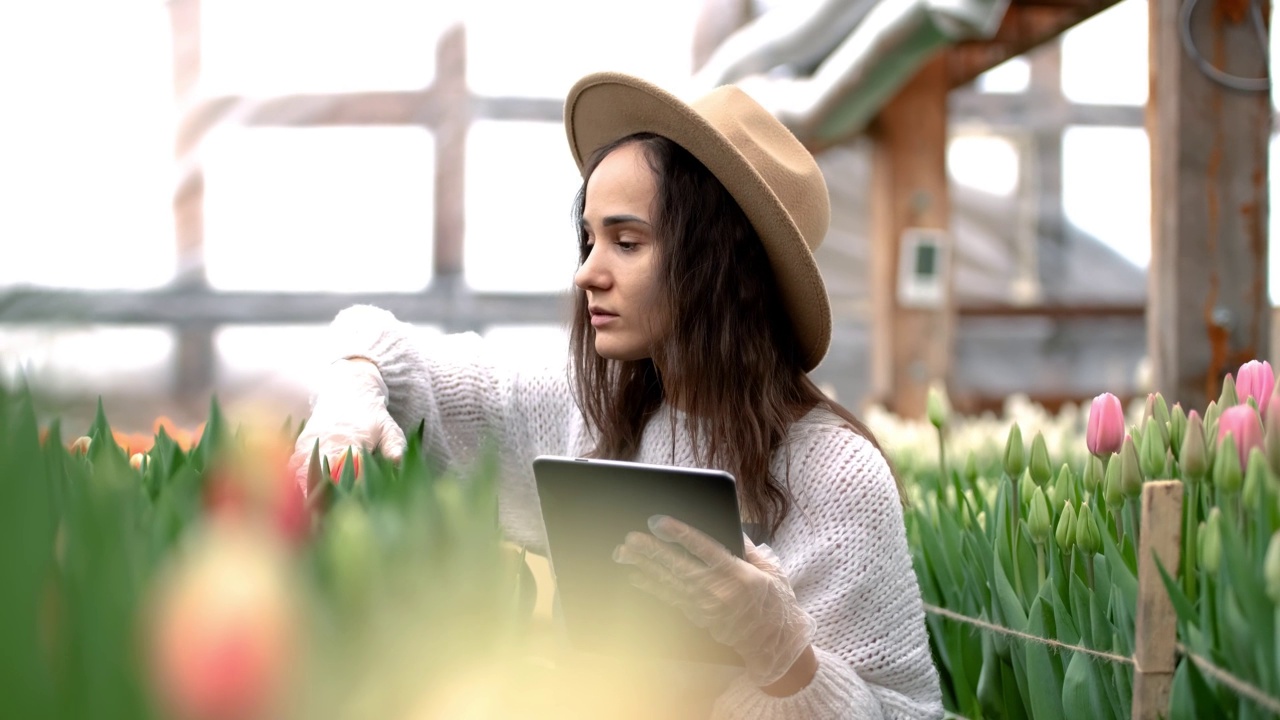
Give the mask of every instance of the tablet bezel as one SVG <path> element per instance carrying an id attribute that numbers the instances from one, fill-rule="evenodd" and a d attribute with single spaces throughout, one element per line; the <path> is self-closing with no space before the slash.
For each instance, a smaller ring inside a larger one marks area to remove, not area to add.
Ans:
<path id="1" fill-rule="evenodd" d="M 743 557 L 743 535 L 735 478 L 725 471 L 602 459 L 541 455 L 532 462 L 548 545 L 549 558 L 568 641 L 575 650 L 618 657 L 657 658 L 730 665 L 743 665 L 740 656 L 691 622 L 679 610 L 630 585 L 627 578 L 636 568 L 614 563 L 612 553 L 630 531 L 648 532 L 647 519 L 654 514 L 665 514 L 689 524 L 720 542 L 736 557 Z"/>

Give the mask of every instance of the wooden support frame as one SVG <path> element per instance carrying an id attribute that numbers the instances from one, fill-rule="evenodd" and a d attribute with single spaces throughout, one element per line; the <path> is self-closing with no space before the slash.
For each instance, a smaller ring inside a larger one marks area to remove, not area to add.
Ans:
<path id="1" fill-rule="evenodd" d="M 872 293 L 872 400 L 905 417 L 923 417 L 929 384 L 949 378 L 955 317 L 951 296 L 951 262 L 942 263 L 943 300 L 937 308 L 905 308 L 899 297 L 899 255 L 904 231 L 911 227 L 949 230 L 951 213 L 945 160 L 948 131 L 947 102 L 948 87 L 946 59 L 941 55 L 935 58 L 884 108 L 870 131 L 875 143 L 872 197 L 871 289 Z M 945 257 L 950 258 L 951 247 L 945 248 Z"/>
<path id="2" fill-rule="evenodd" d="M 956 88 L 970 83 L 980 74 L 1016 56 L 1024 54 L 1042 44 L 1060 36 L 1064 31 L 1113 5 L 1118 0 L 1019 0 L 1009 6 L 995 35 L 990 39 L 957 43 L 947 51 L 949 87 Z"/>
<path id="3" fill-rule="evenodd" d="M 1166 0 L 1149 3 L 1151 95 L 1148 105 L 1147 125 L 1152 149 L 1152 259 L 1150 264 L 1147 326 L 1155 389 L 1169 401 L 1200 408 L 1219 395 L 1222 378 L 1248 359 L 1264 359 L 1270 352 L 1271 307 L 1268 292 L 1268 157 L 1272 120 L 1271 93 L 1235 91 L 1211 80 L 1196 63 L 1181 40 L 1181 3 Z M 1199 53 L 1221 70 L 1242 77 L 1266 77 L 1265 55 L 1248 17 L 1248 3 L 1201 3 L 1190 16 L 1190 33 Z"/>
<path id="4" fill-rule="evenodd" d="M 1177 630 L 1175 611 L 1159 572 L 1157 561 L 1172 575 L 1177 571 L 1181 552 L 1183 485 L 1177 479 L 1145 483 L 1141 496 L 1141 526 L 1138 551 L 1138 594 L 1135 623 L 1134 674 L 1131 717 L 1135 720 L 1157 720 L 1168 715 L 1173 678 L 1177 661 L 1176 652 Z"/>

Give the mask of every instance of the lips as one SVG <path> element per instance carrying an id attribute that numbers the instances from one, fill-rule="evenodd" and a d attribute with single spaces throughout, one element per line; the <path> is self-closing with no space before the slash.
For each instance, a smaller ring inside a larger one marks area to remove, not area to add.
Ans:
<path id="1" fill-rule="evenodd" d="M 618 317 L 616 314 L 607 311 L 600 308 L 593 307 L 589 309 L 592 326 L 598 328 L 609 323 Z"/>

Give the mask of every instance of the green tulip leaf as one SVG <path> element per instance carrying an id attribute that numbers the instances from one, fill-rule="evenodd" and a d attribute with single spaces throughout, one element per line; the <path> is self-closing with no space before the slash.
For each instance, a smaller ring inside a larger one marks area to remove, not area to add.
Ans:
<path id="1" fill-rule="evenodd" d="M 1222 549 L 1221 571 L 1225 574 L 1223 585 L 1232 589 L 1248 622 L 1256 626 L 1255 632 L 1270 635 L 1274 605 L 1267 596 L 1258 571 L 1262 563 L 1262 554 L 1252 559 L 1248 556 L 1245 545 L 1241 538 L 1242 530 L 1233 519 L 1234 512 L 1223 512 L 1221 537 Z"/>
<path id="2" fill-rule="evenodd" d="M 1025 647 L 1027 681 L 1031 691 L 1029 697 L 1032 716 L 1038 720 L 1063 720 L 1062 691 L 1064 672 L 1060 655 L 1051 652 L 1049 647 L 1040 643 L 1029 642 Z M 1054 619 L 1051 611 L 1040 596 L 1033 601 L 1029 614 L 1028 633 L 1040 637 L 1052 638 L 1056 636 Z"/>
<path id="3" fill-rule="evenodd" d="M 1051 579 L 1048 590 L 1044 595 L 1051 604 L 1053 615 L 1056 625 L 1057 637 L 1060 641 L 1070 645 L 1078 645 L 1082 641 L 1072 614 L 1067 605 L 1063 600 L 1062 593 L 1057 590 L 1056 585 Z"/>
<path id="4" fill-rule="evenodd" d="M 998 656 L 992 634 L 984 633 L 982 639 L 982 661 L 979 673 L 976 695 L 983 717 L 1000 718 L 1008 716 L 1002 685 L 1002 669 L 1006 663 Z"/>
<path id="5" fill-rule="evenodd" d="M 1094 659 L 1084 653 L 1074 652 L 1068 662 L 1064 677 L 1061 698 L 1063 713 L 1067 718 L 1087 718 L 1099 720 L 1116 720 L 1121 717 L 1127 717 L 1128 712 L 1117 714 L 1108 699 L 1104 689 L 1102 678 L 1098 671 L 1097 662 L 1106 662 Z"/>
<path id="6" fill-rule="evenodd" d="M 1021 599 L 1017 595 L 1004 572 L 1003 568 L 997 563 L 995 570 L 995 593 L 997 601 L 995 605 L 999 607 L 1003 621 L 1006 627 L 1020 630 L 1027 627 L 1028 618 Z"/>
<path id="7" fill-rule="evenodd" d="M 979 705 L 976 693 L 976 678 L 970 680 L 969 673 L 972 669 L 979 668 L 982 660 L 980 635 L 971 628 L 954 622 L 947 622 L 943 634 L 949 658 L 947 669 L 951 676 L 951 685 L 957 707 L 970 713 Z M 977 651 L 976 658 L 973 652 L 969 651 L 970 646 Z"/>
<path id="8" fill-rule="evenodd" d="M 1136 575 L 1128 562 L 1122 555 L 1119 549 L 1109 533 L 1103 531 L 1102 536 L 1104 553 L 1107 559 L 1107 566 L 1110 571 L 1112 587 L 1116 588 L 1120 592 L 1125 605 L 1130 608 L 1136 608 L 1138 591 Z"/>
<path id="9" fill-rule="evenodd" d="M 1184 627 L 1181 631 L 1184 635 L 1187 627 L 1196 627 L 1198 619 L 1194 605 L 1186 596 L 1180 584 L 1171 577 L 1161 561 L 1156 557 L 1156 566 L 1170 599 L 1179 622 Z"/>
<path id="10" fill-rule="evenodd" d="M 1075 626 L 1080 638 L 1080 643 L 1088 647 L 1095 647 L 1092 634 L 1092 622 L 1090 614 L 1090 605 L 1089 600 L 1091 592 L 1080 577 L 1072 575 L 1070 579 L 1070 588 L 1071 614 L 1075 621 Z"/>

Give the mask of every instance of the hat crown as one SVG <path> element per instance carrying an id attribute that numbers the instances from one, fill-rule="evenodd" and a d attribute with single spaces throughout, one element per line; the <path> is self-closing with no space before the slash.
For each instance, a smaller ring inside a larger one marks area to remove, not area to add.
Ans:
<path id="1" fill-rule="evenodd" d="M 829 194 L 823 174 L 810 152 L 783 125 L 746 93 L 736 86 L 726 85 L 718 88 L 689 104 L 740 153 L 778 199 L 811 252 L 821 245 L 829 228 L 830 216 Z"/>

